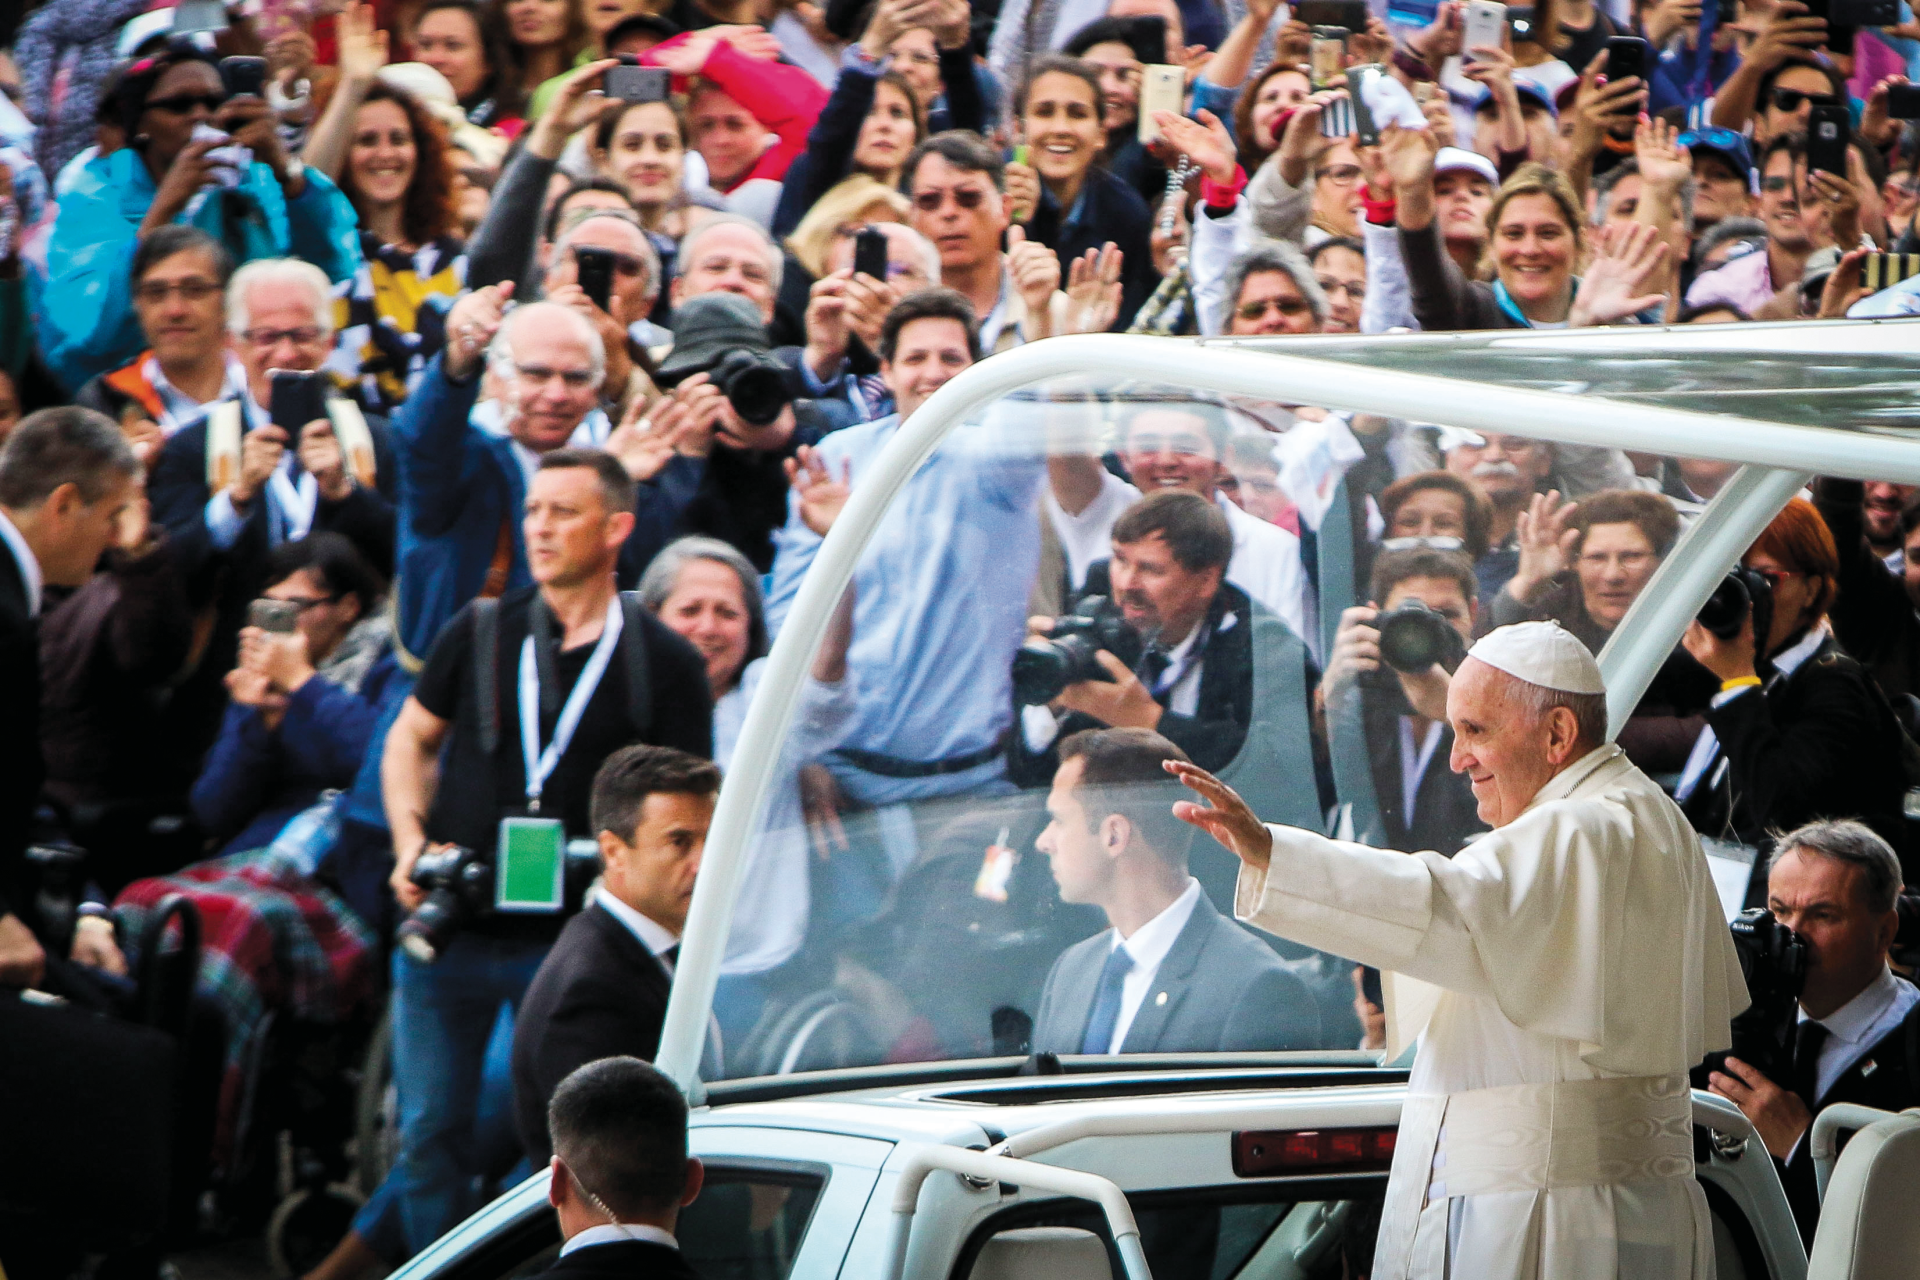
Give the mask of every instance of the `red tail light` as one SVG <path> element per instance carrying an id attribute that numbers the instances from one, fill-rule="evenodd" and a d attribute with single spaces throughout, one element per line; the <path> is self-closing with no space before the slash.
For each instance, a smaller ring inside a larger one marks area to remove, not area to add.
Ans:
<path id="1" fill-rule="evenodd" d="M 1384 1172 L 1390 1167 L 1397 1133 L 1393 1126 L 1375 1127 L 1310 1130 L 1246 1131 L 1233 1134 L 1233 1168 L 1238 1177 L 1253 1177 L 1311 1173 Z"/>

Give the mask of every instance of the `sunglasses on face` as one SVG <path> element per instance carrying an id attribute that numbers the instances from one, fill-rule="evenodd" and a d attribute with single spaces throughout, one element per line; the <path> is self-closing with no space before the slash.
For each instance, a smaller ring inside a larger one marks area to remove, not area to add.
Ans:
<path id="1" fill-rule="evenodd" d="M 1840 99 L 1831 94 L 1808 93 L 1795 90 L 1775 88 L 1771 96 L 1773 105 L 1779 110 L 1785 112 L 1795 112 L 1804 103 L 1822 106 L 1837 105 Z"/>
<path id="2" fill-rule="evenodd" d="M 187 115 L 197 106 L 203 107 L 210 113 L 218 111 L 227 99 L 222 95 L 215 94 L 199 95 L 183 94 L 161 99 L 153 99 L 146 102 L 146 108 L 177 115 Z"/>
<path id="3" fill-rule="evenodd" d="M 1252 321 L 1262 318 L 1271 310 L 1283 316 L 1294 316 L 1307 312 L 1310 308 L 1304 299 L 1293 297 L 1277 297 L 1250 301 L 1240 304 L 1235 311 L 1241 320 Z"/>
<path id="4" fill-rule="evenodd" d="M 256 328 L 245 331 L 241 336 L 249 343 L 259 347 L 271 347 L 288 341 L 298 347 L 308 347 L 320 342 L 325 332 L 315 325 L 291 329 L 276 329 Z"/>
<path id="5" fill-rule="evenodd" d="M 220 286 L 210 281 L 197 279 L 187 279 L 173 282 L 159 281 L 142 283 L 135 288 L 134 296 L 137 301 L 149 304 L 160 304 L 176 293 L 186 302 L 200 302 L 220 291 Z"/>
<path id="6" fill-rule="evenodd" d="M 972 211 L 980 208 L 988 196 L 981 188 L 963 187 L 950 190 L 935 190 L 916 193 L 913 198 L 916 208 L 925 212 L 936 212 L 941 209 L 949 197 L 960 210 Z"/>
<path id="7" fill-rule="evenodd" d="M 637 255 L 607 251 L 596 252 L 610 252 L 618 274 L 633 277 L 641 276 L 644 271 L 644 264 Z M 573 246 L 572 251 L 576 264 L 580 261 L 582 249 L 589 246 Z"/>
<path id="8" fill-rule="evenodd" d="M 1766 193 L 1775 194 L 1791 191 L 1793 186 L 1791 177 L 1783 175 L 1769 175 L 1761 178 L 1761 190 Z"/>

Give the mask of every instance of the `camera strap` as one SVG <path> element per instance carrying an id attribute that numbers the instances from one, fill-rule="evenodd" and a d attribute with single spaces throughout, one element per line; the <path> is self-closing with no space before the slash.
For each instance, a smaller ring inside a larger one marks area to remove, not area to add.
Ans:
<path id="1" fill-rule="evenodd" d="M 521 739 L 529 812 L 539 814 L 541 791 L 566 750 L 618 646 L 625 619 L 618 595 L 609 604 L 600 638 L 560 711 L 551 740 L 543 750 L 539 742 L 542 688 L 534 634 L 530 633 L 522 643 L 518 676 L 518 696 Z M 557 686 L 557 676 L 550 681 Z"/>

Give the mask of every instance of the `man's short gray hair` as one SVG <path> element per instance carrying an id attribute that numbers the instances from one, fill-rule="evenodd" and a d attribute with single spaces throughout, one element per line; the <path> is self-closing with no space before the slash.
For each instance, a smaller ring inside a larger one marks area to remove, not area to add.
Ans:
<path id="1" fill-rule="evenodd" d="M 243 336 L 252 325 L 247 301 L 250 290 L 264 284 L 290 284 L 306 287 L 314 296 L 314 323 L 329 335 L 334 331 L 333 284 L 318 266 L 300 259 L 283 258 L 279 259 L 258 259 L 241 266 L 230 279 L 227 290 L 227 318 L 229 333 Z"/>
<path id="2" fill-rule="evenodd" d="M 657 296 L 661 283 L 662 270 L 659 256 L 637 215 L 625 210 L 612 208 L 587 208 L 569 212 L 562 220 L 560 233 L 552 245 L 552 261 L 557 261 L 560 255 L 568 251 L 575 234 L 584 226 L 597 219 L 617 221 L 636 229 L 642 247 L 638 254 L 643 265 L 643 293 L 648 297 Z"/>
<path id="3" fill-rule="evenodd" d="M 1822 820 L 1809 823 L 1779 836 L 1769 862 L 1769 870 L 1782 856 L 1796 851 L 1827 858 L 1858 868 L 1861 873 L 1860 892 L 1867 908 L 1875 914 L 1893 910 L 1903 884 L 1903 873 L 1897 856 L 1887 841 L 1863 823 L 1853 820 Z"/>
<path id="4" fill-rule="evenodd" d="M 1573 713 L 1576 723 L 1577 743 L 1591 749 L 1605 743 L 1608 720 L 1607 702 L 1605 693 L 1582 694 L 1553 689 L 1510 676 L 1512 682 L 1511 701 L 1517 708 L 1537 721 L 1542 720 L 1556 707 L 1565 707 Z"/>
<path id="5" fill-rule="evenodd" d="M 778 293 L 783 275 L 784 259 L 781 251 L 761 225 L 748 217 L 733 213 L 719 213 L 708 218 L 682 240 L 675 258 L 674 271 L 676 278 L 686 275 L 700 241 L 717 228 L 729 226 L 738 226 L 748 229 L 762 245 L 773 290 Z"/>
<path id="6" fill-rule="evenodd" d="M 60 486 L 74 484 L 84 504 L 98 503 L 120 483 L 141 472 L 141 466 L 123 432 L 111 418 L 88 408 L 70 405 L 39 410 L 19 421 L 0 450 L 0 505 L 22 512 L 37 510 Z"/>
<path id="7" fill-rule="evenodd" d="M 1237 306 L 1247 281 L 1252 275 L 1277 272 L 1288 276 L 1308 303 L 1317 325 L 1325 323 L 1329 308 L 1328 300 L 1305 256 L 1291 244 L 1279 241 L 1259 241 L 1241 253 L 1229 266 L 1225 276 L 1225 297 L 1229 315 L 1223 318 L 1223 325 L 1230 324 L 1231 313 Z"/>
<path id="8" fill-rule="evenodd" d="M 510 335 L 516 325 L 542 321 L 571 325 L 586 348 L 596 386 L 605 378 L 606 354 L 599 333 L 584 316 L 570 308 L 556 303 L 540 301 L 519 306 L 510 311 L 496 332 L 487 349 L 487 363 L 500 378 L 509 379 L 517 376 L 517 366 Z"/>

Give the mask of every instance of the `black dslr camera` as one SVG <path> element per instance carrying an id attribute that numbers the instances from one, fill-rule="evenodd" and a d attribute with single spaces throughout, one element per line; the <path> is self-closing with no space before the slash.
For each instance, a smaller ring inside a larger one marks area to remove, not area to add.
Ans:
<path id="1" fill-rule="evenodd" d="M 1109 682 L 1113 680 L 1093 656 L 1101 649 L 1111 653 L 1129 668 L 1136 666 L 1144 652 L 1144 642 L 1127 622 L 1118 607 L 1103 595 L 1087 595 L 1078 602 L 1073 613 L 1056 620 L 1050 637 L 1030 641 L 1015 654 L 1012 671 L 1015 699 L 1020 706 L 1050 703 L 1068 684 L 1091 680 Z"/>
<path id="2" fill-rule="evenodd" d="M 426 901 L 398 926 L 398 944 L 420 963 L 435 963 L 456 931 L 494 912 L 496 870 L 493 862 L 471 849 L 458 845 L 420 854 L 410 875 L 412 882 L 427 892 Z M 564 865 L 565 898 L 567 910 L 577 909 L 601 864 L 596 846 L 590 841 L 568 841 Z"/>
<path id="3" fill-rule="evenodd" d="M 1729 926 L 1752 1003 L 1731 1021 L 1732 1048 L 1726 1053 L 1710 1054 L 1696 1073 L 1696 1084 L 1703 1088 L 1708 1072 L 1725 1071 L 1724 1062 L 1729 1055 L 1761 1071 L 1771 1080 L 1783 1086 L 1791 1085 L 1798 999 L 1805 985 L 1809 954 L 1807 940 L 1782 924 L 1765 908 L 1743 910 Z"/>
<path id="4" fill-rule="evenodd" d="M 1724 640 L 1733 640 L 1739 633 L 1744 620 L 1751 611 L 1754 621 L 1753 632 L 1758 650 L 1764 651 L 1771 624 L 1773 601 L 1771 585 L 1764 575 L 1743 565 L 1735 565 L 1696 614 L 1696 618 L 1705 629 Z"/>
<path id="5" fill-rule="evenodd" d="M 744 422 L 754 426 L 769 426 L 792 401 L 786 387 L 781 364 L 768 355 L 746 350 L 728 352 L 709 372 L 710 381 L 722 391 L 735 411 Z"/>
<path id="6" fill-rule="evenodd" d="M 1379 633 L 1379 648 L 1382 659 L 1395 670 L 1408 674 L 1424 673 L 1437 663 L 1450 672 L 1458 668 L 1465 655 L 1465 643 L 1457 630 L 1444 616 L 1423 602 L 1409 599 L 1392 609 L 1379 612 L 1373 624 Z"/>

